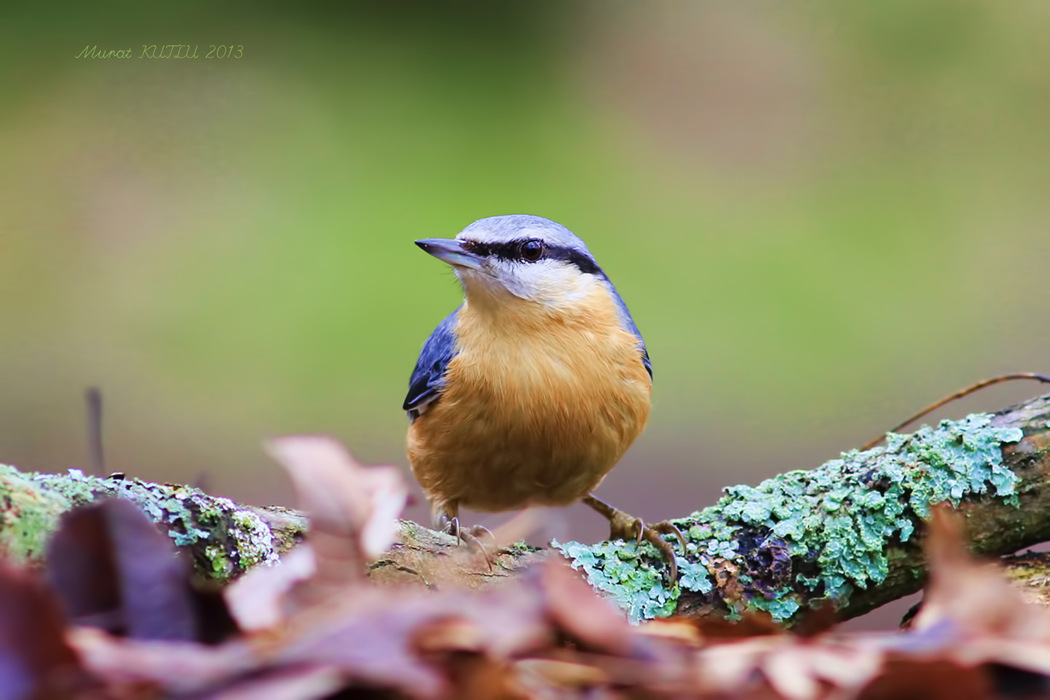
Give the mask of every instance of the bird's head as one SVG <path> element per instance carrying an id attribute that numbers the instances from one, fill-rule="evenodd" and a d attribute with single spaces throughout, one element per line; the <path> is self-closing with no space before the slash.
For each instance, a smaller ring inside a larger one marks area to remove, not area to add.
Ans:
<path id="1" fill-rule="evenodd" d="M 468 300 L 483 305 L 493 302 L 507 301 L 511 297 L 555 307 L 570 305 L 587 294 L 595 283 L 608 283 L 607 279 L 582 240 L 562 225 L 541 217 L 526 215 L 508 215 L 481 219 L 469 225 L 453 239 L 427 239 L 416 241 L 417 245 L 428 253 L 452 266 L 463 287 Z"/>

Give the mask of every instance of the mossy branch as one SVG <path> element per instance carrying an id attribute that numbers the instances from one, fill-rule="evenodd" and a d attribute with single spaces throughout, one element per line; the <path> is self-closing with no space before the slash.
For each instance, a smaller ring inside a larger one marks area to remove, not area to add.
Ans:
<path id="1" fill-rule="evenodd" d="M 103 478 L 88 476 L 74 469 L 65 474 L 24 473 L 11 466 L 0 465 L 0 557 L 35 566 L 43 560 L 50 534 L 54 531 L 63 512 L 101 498 L 118 497 L 133 501 L 154 521 L 165 528 L 175 544 L 191 557 L 196 571 L 203 579 L 224 582 L 261 563 L 277 561 L 279 555 L 301 540 L 309 525 L 305 516 L 287 508 L 243 506 L 225 498 L 211 496 L 189 486 L 153 483 L 116 474 Z"/>
<path id="2" fill-rule="evenodd" d="M 676 521 L 688 539 L 688 551 L 679 560 L 680 579 L 672 587 L 663 578 L 665 569 L 651 546 L 619 542 L 555 544 L 594 585 L 622 605 L 634 620 L 670 614 L 733 616 L 759 610 L 789 622 L 819 605 L 834 604 L 846 619 L 918 590 L 925 579 L 921 542 L 926 518 L 933 503 L 951 501 L 966 514 L 975 551 L 992 555 L 1007 554 L 1050 538 L 1050 395 L 991 415 L 972 416 L 904 436 L 891 436 L 885 447 L 847 454 L 811 471 L 792 471 L 753 487 L 731 487 L 717 504 Z M 154 484 L 117 475 L 104 478 L 88 477 L 75 470 L 65 475 L 30 474 L 0 466 L 1 506 L 0 553 L 17 560 L 38 562 L 62 511 L 107 495 L 133 500 L 191 555 L 199 575 L 224 582 L 257 564 L 274 561 L 306 533 L 306 517 L 285 508 L 242 506 L 186 486 Z M 370 569 L 379 584 L 441 586 L 451 581 L 477 588 L 509 576 L 546 553 L 516 544 L 486 558 L 457 545 L 451 537 L 403 521 L 397 544 Z"/>
<path id="3" fill-rule="evenodd" d="M 889 435 L 885 446 L 862 452 L 850 452 L 811 471 L 788 472 L 754 487 L 731 487 L 715 505 L 674 521 L 688 537 L 688 557 L 679 559 L 680 581 L 671 589 L 659 578 L 656 555 L 649 547 L 565 544 L 559 547 L 596 587 L 607 591 L 635 620 L 670 614 L 734 616 L 760 610 L 790 624 L 815 608 L 831 604 L 845 620 L 919 590 L 926 576 L 922 547 L 924 524 L 934 503 L 950 502 L 965 514 L 973 549 L 980 554 L 1003 555 L 1050 539 L 1050 395 L 992 414 L 974 415 L 907 435 Z"/>

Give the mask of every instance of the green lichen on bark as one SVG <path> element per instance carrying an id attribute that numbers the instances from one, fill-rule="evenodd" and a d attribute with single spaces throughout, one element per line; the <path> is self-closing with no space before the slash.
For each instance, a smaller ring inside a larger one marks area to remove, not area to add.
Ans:
<path id="1" fill-rule="evenodd" d="M 43 492 L 24 474 L 12 467 L 0 464 L 0 502 L 3 508 L 2 522 L 0 528 L 6 535 L 0 539 L 2 558 L 21 564 L 41 559 L 45 552 L 49 536 L 57 526 L 61 513 L 68 509 L 70 503 L 64 498 Z"/>
<path id="2" fill-rule="evenodd" d="M 584 570 L 592 586 L 616 602 L 625 612 L 630 621 L 636 623 L 643 620 L 668 616 L 674 612 L 679 593 L 677 585 L 674 589 L 667 590 L 660 566 L 650 559 L 649 553 L 636 547 L 634 543 L 626 544 L 622 541 L 604 542 L 594 545 L 586 545 L 575 542 L 559 543 L 556 539 L 551 545 L 561 551 L 571 560 L 573 568 Z"/>
<path id="3" fill-rule="evenodd" d="M 207 579 L 225 581 L 254 566 L 277 561 L 279 554 L 292 546 L 306 529 L 305 519 L 281 508 L 272 509 L 272 513 L 238 505 L 229 499 L 212 496 L 190 486 L 151 483 L 117 474 L 102 478 L 85 475 L 74 468 L 66 474 L 23 473 L 12 467 L 0 465 L 0 494 L 4 499 L 4 543 L 12 557 L 25 561 L 37 561 L 42 558 L 49 534 L 54 530 L 63 511 L 101 498 L 116 497 L 132 501 L 167 533 L 175 545 L 190 553 L 197 573 Z M 282 520 L 282 528 L 272 527 L 266 518 Z"/>
<path id="4" fill-rule="evenodd" d="M 1001 445 L 1022 439 L 1021 429 L 993 427 L 988 414 L 976 414 L 959 421 L 944 421 L 936 428 L 924 427 L 912 435 L 889 434 L 885 446 L 862 452 L 852 451 L 811 471 L 792 471 L 753 486 L 731 486 L 714 506 L 675 521 L 687 539 L 686 557 L 678 559 L 681 577 L 672 590 L 666 589 L 658 573 L 664 568 L 650 544 L 587 545 L 576 543 L 556 544 L 576 568 L 584 570 L 593 586 L 608 593 L 635 620 L 672 613 L 683 589 L 708 597 L 734 617 L 749 611 L 766 611 L 776 620 L 788 621 L 802 607 L 824 599 L 842 608 L 854 591 L 882 583 L 889 569 L 888 550 L 893 543 L 907 542 L 937 502 L 959 503 L 964 497 L 986 494 L 1016 505 L 1018 476 L 1003 464 Z M 714 584 L 730 572 L 733 585 L 723 588 Z"/>

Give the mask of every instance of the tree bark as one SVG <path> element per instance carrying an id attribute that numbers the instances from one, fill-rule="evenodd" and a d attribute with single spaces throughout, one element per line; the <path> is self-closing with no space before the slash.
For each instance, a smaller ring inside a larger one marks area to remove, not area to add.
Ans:
<path id="1" fill-rule="evenodd" d="M 983 418 L 972 417 L 906 436 L 892 436 L 888 447 L 848 454 L 809 472 L 791 472 L 754 487 L 732 487 L 717 504 L 675 521 L 688 539 L 688 551 L 679 560 L 679 581 L 666 582 L 666 568 L 650 545 L 618 542 L 592 544 L 554 543 L 594 586 L 623 606 L 634 620 L 669 614 L 735 616 L 760 610 L 792 625 L 817 607 L 833 604 L 844 620 L 919 590 L 924 580 L 923 519 L 933 504 L 948 500 L 966 515 L 974 552 L 1000 556 L 1050 539 L 1050 394 Z M 274 562 L 307 533 L 306 516 L 286 508 L 242 506 L 186 486 L 148 483 L 119 474 L 97 479 L 74 470 L 64 475 L 33 474 L 0 465 L 0 555 L 31 564 L 42 561 L 48 537 L 64 511 L 102 497 L 125 497 L 137 503 L 191 557 L 199 576 L 224 583 L 256 565 Z M 452 537 L 403 521 L 397 543 L 371 567 L 371 578 L 382 585 L 454 586 L 483 587 L 515 574 L 535 560 L 552 554 L 517 544 L 485 554 L 457 544 Z"/>
<path id="2" fill-rule="evenodd" d="M 40 564 L 44 559 L 50 534 L 55 530 L 63 512 L 99 499 L 115 497 L 131 500 L 165 531 L 173 541 L 192 561 L 196 572 L 202 579 L 225 582 L 256 565 L 277 561 L 280 555 L 302 539 L 309 523 L 303 514 L 279 506 L 261 507 L 238 505 L 229 499 L 211 496 L 189 486 L 146 482 L 117 473 L 103 478 L 85 475 L 80 470 L 72 469 L 66 474 L 24 473 L 11 466 L 0 465 L 0 557 L 31 566 Z"/>
<path id="3" fill-rule="evenodd" d="M 1027 603 L 1050 608 L 1050 552 L 1025 552 L 1019 554 L 1004 556 L 1002 560 L 1007 578 L 1015 588 L 1021 591 Z"/>

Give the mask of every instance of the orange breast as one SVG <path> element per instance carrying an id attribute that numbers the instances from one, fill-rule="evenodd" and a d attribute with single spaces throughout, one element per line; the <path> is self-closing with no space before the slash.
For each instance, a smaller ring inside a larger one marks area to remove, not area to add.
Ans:
<path id="1" fill-rule="evenodd" d="M 650 409 L 650 379 L 643 365 L 636 337 L 621 327 L 615 306 L 603 285 L 597 284 L 569 311 L 556 311 L 523 299 L 496 315 L 464 305 L 457 324 L 458 354 L 449 364 L 442 397 L 409 427 L 408 454 L 414 473 L 431 500 L 487 511 L 511 510 L 531 505 L 568 505 L 594 489 L 642 431 Z"/>

